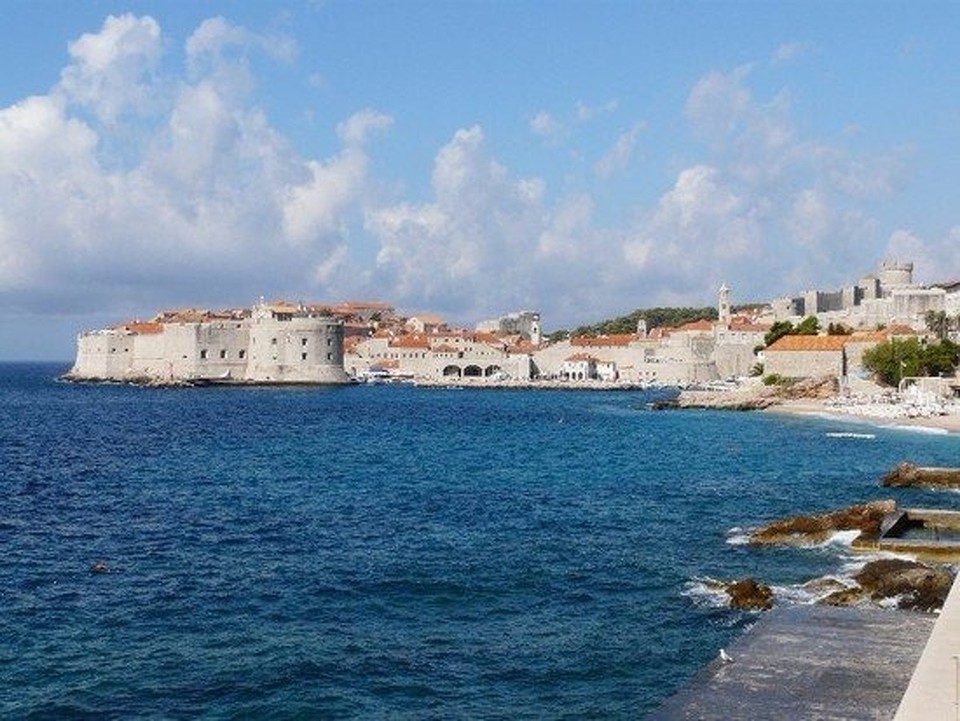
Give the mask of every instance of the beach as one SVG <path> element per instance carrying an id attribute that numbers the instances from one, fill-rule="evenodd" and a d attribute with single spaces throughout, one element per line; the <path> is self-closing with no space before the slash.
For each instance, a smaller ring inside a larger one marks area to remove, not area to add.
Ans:
<path id="1" fill-rule="evenodd" d="M 934 415 L 911 415 L 909 409 L 902 404 L 874 404 L 838 405 L 830 399 L 791 399 L 765 409 L 769 412 L 812 415 L 835 418 L 839 420 L 861 422 L 865 424 L 890 427 L 892 426 L 951 433 L 960 433 L 960 404 L 944 404 L 945 413 Z"/>

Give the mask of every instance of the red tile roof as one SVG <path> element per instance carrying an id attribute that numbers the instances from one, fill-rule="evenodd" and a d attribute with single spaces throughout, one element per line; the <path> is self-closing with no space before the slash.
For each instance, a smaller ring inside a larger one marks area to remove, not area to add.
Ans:
<path id="1" fill-rule="evenodd" d="M 849 340 L 849 336 L 835 335 L 820 336 L 810 335 L 785 335 L 768 347 L 766 351 L 841 351 Z"/>
<path id="2" fill-rule="evenodd" d="M 395 348 L 406 348 L 429 349 L 429 340 L 424 334 L 410 334 L 397 337 L 390 341 L 389 346 Z"/>
<path id="3" fill-rule="evenodd" d="M 572 338 L 570 342 L 572 346 L 589 347 L 621 347 L 626 346 L 637 339 L 637 336 L 633 334 L 615 334 L 595 337 L 581 336 Z"/>
<path id="4" fill-rule="evenodd" d="M 696 321 L 692 321 L 681 325 L 673 329 L 675 332 L 694 331 L 713 331 L 713 322 L 703 319 Z"/>
<path id="5" fill-rule="evenodd" d="M 162 333 L 164 329 L 163 324 L 158 322 L 145 322 L 136 321 L 124 324 L 118 327 L 136 335 L 149 335 Z"/>

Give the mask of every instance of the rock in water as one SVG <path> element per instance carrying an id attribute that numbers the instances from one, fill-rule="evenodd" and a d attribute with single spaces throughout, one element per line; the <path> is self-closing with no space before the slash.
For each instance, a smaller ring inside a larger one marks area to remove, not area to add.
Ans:
<path id="1" fill-rule="evenodd" d="M 726 592 L 730 595 L 730 607 L 746 610 L 769 610 L 773 605 L 773 593 L 770 587 L 759 583 L 750 577 L 730 583 L 726 588 Z"/>
<path id="2" fill-rule="evenodd" d="M 858 587 L 843 590 L 829 595 L 822 602 L 829 605 L 844 606 L 895 600 L 898 608 L 906 610 L 932 611 L 942 607 L 953 583 L 954 574 L 945 568 L 928 566 L 919 562 L 902 559 L 879 559 L 868 563 L 854 577 Z"/>
<path id="3" fill-rule="evenodd" d="M 884 476 L 881 482 L 884 486 L 902 487 L 907 486 L 936 487 L 943 487 L 954 488 L 960 486 L 960 468 L 923 467 L 919 467 L 912 463 L 904 461 L 898 464 Z"/>
<path id="4" fill-rule="evenodd" d="M 768 524 L 750 534 L 749 539 L 751 543 L 768 545 L 777 544 L 813 544 L 825 542 L 834 532 L 846 530 L 857 530 L 869 534 L 878 534 L 884 517 L 896 510 L 896 503 L 892 500 L 883 500 L 854 505 L 848 508 L 817 515 L 801 515 Z"/>

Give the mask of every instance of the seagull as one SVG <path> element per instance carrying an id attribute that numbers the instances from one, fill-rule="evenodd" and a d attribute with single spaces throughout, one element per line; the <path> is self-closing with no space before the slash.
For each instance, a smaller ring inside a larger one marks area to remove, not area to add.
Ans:
<path id="1" fill-rule="evenodd" d="M 732 663 L 734 660 L 726 651 L 725 649 L 721 648 L 719 654 L 720 659 L 725 663 Z"/>

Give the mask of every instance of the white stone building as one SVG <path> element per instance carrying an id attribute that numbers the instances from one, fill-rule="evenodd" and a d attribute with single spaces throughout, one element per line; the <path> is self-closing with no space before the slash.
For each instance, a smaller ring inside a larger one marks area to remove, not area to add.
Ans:
<path id="1" fill-rule="evenodd" d="M 134 323 L 79 334 L 76 362 L 66 377 L 77 380 L 107 380 L 133 382 L 264 383 L 340 384 L 349 380 L 343 369 L 343 329 L 340 321 L 300 306 L 284 303 L 265 304 L 261 301 L 251 310 L 214 313 L 203 311 L 165 312 L 149 323 Z"/>

